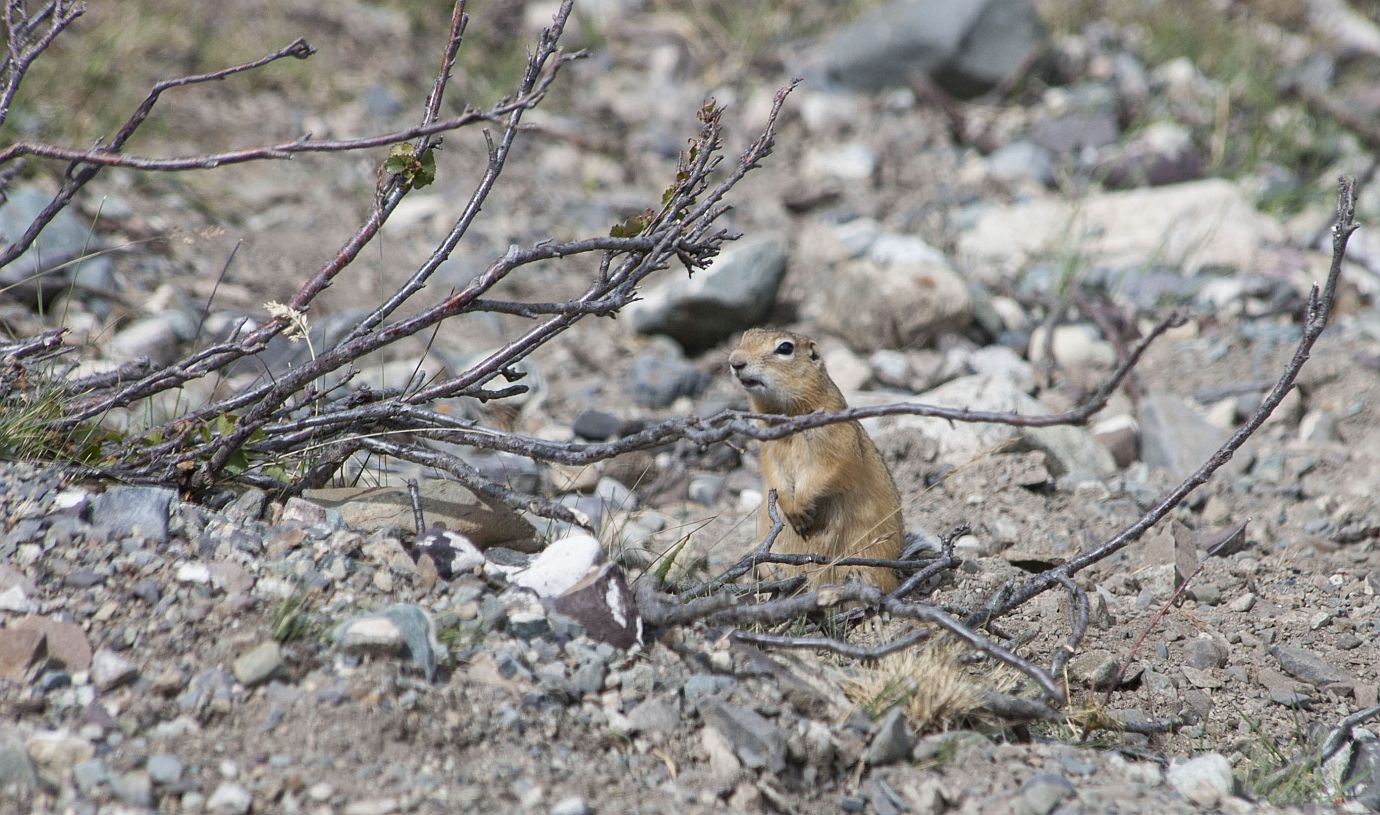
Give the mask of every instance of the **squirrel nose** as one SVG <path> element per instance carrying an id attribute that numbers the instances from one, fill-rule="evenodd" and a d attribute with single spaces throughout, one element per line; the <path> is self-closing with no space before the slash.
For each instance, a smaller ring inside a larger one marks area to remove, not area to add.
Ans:
<path id="1" fill-rule="evenodd" d="M 740 371 L 747 365 L 745 360 L 730 358 L 729 364 L 732 370 L 736 371 Z"/>

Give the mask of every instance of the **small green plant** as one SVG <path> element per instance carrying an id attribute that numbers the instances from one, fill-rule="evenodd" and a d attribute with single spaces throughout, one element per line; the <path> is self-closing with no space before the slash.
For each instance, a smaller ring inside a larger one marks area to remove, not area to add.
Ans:
<path id="1" fill-rule="evenodd" d="M 316 594 L 299 584 L 292 593 L 278 602 L 274 608 L 271 621 L 271 632 L 275 642 L 286 643 L 302 640 L 319 633 L 325 628 L 315 614 Z"/>
<path id="2" fill-rule="evenodd" d="M 1252 797 L 1266 800 L 1276 805 L 1286 805 L 1327 802 L 1331 800 L 1318 759 L 1318 746 L 1310 743 L 1298 713 L 1293 711 L 1293 733 L 1285 739 L 1276 738 L 1266 733 L 1258 719 L 1243 715 L 1240 719 L 1247 724 L 1252 737 L 1244 752 L 1245 759 L 1238 775 L 1243 790 Z"/>
<path id="3" fill-rule="evenodd" d="M 417 155 L 414 145 L 408 141 L 392 146 L 389 157 L 383 165 L 385 171 L 392 174 L 401 175 L 408 184 L 415 189 L 426 187 L 435 181 L 436 169 L 434 150 L 429 148 Z"/>

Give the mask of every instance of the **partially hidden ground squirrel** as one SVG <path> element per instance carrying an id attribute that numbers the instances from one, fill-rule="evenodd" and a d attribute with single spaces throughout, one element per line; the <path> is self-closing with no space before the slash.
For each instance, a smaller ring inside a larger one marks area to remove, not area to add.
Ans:
<path id="1" fill-rule="evenodd" d="M 903 524 L 899 492 L 875 444 L 856 420 L 810 429 L 783 438 L 761 442 L 760 461 L 764 494 L 773 489 L 777 492 L 777 507 L 784 526 L 772 550 L 782 554 L 819 554 L 835 559 L 849 557 L 898 558 L 902 548 Z M 843 395 L 828 374 L 815 342 L 802 334 L 770 329 L 749 329 L 728 361 L 733 375 L 747 391 L 753 412 L 800 416 L 818 410 L 833 412 L 847 408 Z M 898 585 L 893 571 L 883 567 L 806 566 L 781 569 L 788 574 L 806 574 L 812 586 L 862 579 L 888 592 Z M 765 497 L 758 523 L 759 537 L 765 536 L 771 527 Z"/>

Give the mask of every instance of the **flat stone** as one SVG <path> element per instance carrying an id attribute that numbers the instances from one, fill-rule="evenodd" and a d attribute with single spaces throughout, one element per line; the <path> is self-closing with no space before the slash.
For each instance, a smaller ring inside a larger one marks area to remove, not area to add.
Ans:
<path id="1" fill-rule="evenodd" d="M 1196 805 L 1207 808 L 1215 807 L 1221 800 L 1231 795 L 1234 783 L 1230 761 L 1219 753 L 1207 753 L 1191 759 L 1173 762 L 1166 773 L 1167 782 L 1178 792 Z"/>
<path id="2" fill-rule="evenodd" d="M 282 669 L 284 664 L 281 648 L 276 641 L 265 641 L 244 653 L 234 661 L 232 669 L 237 681 L 248 687 L 254 687 L 270 679 Z"/>
<path id="3" fill-rule="evenodd" d="M 1279 663 L 1284 672 L 1302 681 L 1318 687 L 1330 685 L 1338 685 L 1355 686 L 1355 679 L 1342 670 L 1332 665 L 1322 658 L 1307 649 L 1288 646 L 1277 645 L 1270 648 L 1270 653 Z"/>
<path id="4" fill-rule="evenodd" d="M 733 748 L 734 753 L 743 765 L 751 769 L 764 769 L 772 773 L 780 773 L 784 770 L 786 738 L 781 730 L 753 710 L 719 700 L 711 700 L 701 706 L 700 713 L 708 728 L 714 728 Z"/>
<path id="5" fill-rule="evenodd" d="M 915 738 L 910 729 L 903 711 L 899 706 L 890 709 L 874 727 L 873 735 L 865 756 L 868 764 L 873 766 L 889 764 L 907 758 L 915 745 Z"/>
<path id="6" fill-rule="evenodd" d="M 1184 476 L 1196 469 L 1212 455 L 1226 439 L 1228 434 L 1212 424 L 1200 413 L 1181 399 L 1165 394 L 1152 393 L 1142 397 L 1139 407 L 1140 441 L 1141 460 L 1150 466 L 1162 469 L 1177 476 Z M 1243 456 L 1237 456 L 1223 468 L 1228 472 L 1239 474 L 1245 465 Z"/>
<path id="7" fill-rule="evenodd" d="M 735 333 L 762 323 L 770 312 L 786 269 L 787 249 L 785 241 L 774 237 L 741 241 L 730 246 L 706 269 L 696 272 L 693 277 L 670 278 L 645 292 L 642 300 L 634 303 L 624 310 L 635 331 L 644 334 L 664 334 L 674 339 L 688 351 L 695 352 L 714 346 Z"/>
<path id="8" fill-rule="evenodd" d="M 390 655 L 397 654 L 405 648 L 413 661 L 429 681 L 435 676 L 437 647 L 434 624 L 428 614 L 416 605 L 403 603 L 394 605 L 377 612 L 357 616 L 336 626 L 333 637 L 337 647 L 348 653 L 364 654 L 375 653 Z"/>
<path id="9" fill-rule="evenodd" d="M 139 537 L 150 538 L 160 544 L 167 542 L 170 506 L 177 493 L 171 488 L 136 486 L 112 486 L 96 498 L 91 511 L 92 523 L 100 533 L 113 537 Z"/>
<path id="10" fill-rule="evenodd" d="M 153 804 L 152 784 L 148 773 L 139 769 L 119 775 L 111 780 L 111 790 L 119 800 L 132 806 L 148 808 Z"/>
<path id="11" fill-rule="evenodd" d="M 26 749 L 10 736 L 0 738 L 0 799 L 22 800 L 37 787 L 38 782 L 37 773 Z"/>
<path id="12" fill-rule="evenodd" d="M 585 410 L 578 414 L 572 423 L 572 430 L 577 437 L 590 441 L 600 442 L 612 438 L 621 434 L 625 425 L 624 419 L 613 414 L 597 410 Z"/>
<path id="13" fill-rule="evenodd" d="M 680 726 L 680 705 L 677 697 L 662 694 L 649 697 L 634 707 L 626 714 L 633 733 L 666 734 L 676 732 Z"/>
<path id="14" fill-rule="evenodd" d="M 94 747 L 86 740 L 64 730 L 60 731 L 41 731 L 34 734 L 27 741 L 28 754 L 41 776 L 50 779 L 59 779 L 77 764 L 91 759 L 94 753 Z"/>
<path id="15" fill-rule="evenodd" d="M 157 753 L 150 756 L 146 764 L 146 770 L 153 783 L 160 785 L 174 785 L 180 780 L 184 769 L 184 763 L 173 755 L 165 753 Z"/>
<path id="16" fill-rule="evenodd" d="M 40 630 L 6 628 L 0 630 L 0 678 L 12 681 L 22 679 L 30 667 L 47 655 L 44 633 Z"/>
<path id="17" fill-rule="evenodd" d="M 131 661 L 110 650 L 103 648 L 95 653 L 91 663 L 91 678 L 93 683 L 99 690 L 107 691 L 133 680 L 138 675 L 138 667 Z"/>
<path id="18" fill-rule="evenodd" d="M 440 479 L 428 479 L 420 483 L 421 505 L 427 525 L 441 527 L 463 535 L 481 550 L 495 545 L 526 552 L 538 551 L 534 528 L 509 508 L 483 498 L 457 482 Z M 381 529 L 399 529 L 415 532 L 411 500 L 405 488 L 375 487 L 371 488 L 335 488 L 303 491 L 303 498 L 339 512 L 347 526 L 367 533 Z"/>
<path id="19" fill-rule="evenodd" d="M 44 633 L 47 655 L 71 672 L 89 670 L 92 660 L 92 650 L 86 635 L 81 626 L 74 623 L 54 620 L 46 617 L 28 616 L 14 622 L 8 630 L 36 630 Z"/>
<path id="20" fill-rule="evenodd" d="M 253 803 L 253 797 L 250 791 L 242 785 L 232 782 L 225 782 L 220 784 L 206 800 L 206 810 L 213 815 L 247 815 Z"/>

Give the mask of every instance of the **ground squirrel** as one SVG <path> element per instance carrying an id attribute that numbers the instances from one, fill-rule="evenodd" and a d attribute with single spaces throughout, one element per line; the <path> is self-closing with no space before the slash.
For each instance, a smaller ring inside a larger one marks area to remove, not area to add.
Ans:
<path id="1" fill-rule="evenodd" d="M 898 558 L 902 547 L 903 525 L 899 492 L 875 444 L 856 420 L 812 429 L 761 444 L 760 459 L 764 493 L 774 489 L 784 527 L 772 550 L 784 554 L 819 554 L 837 558 L 852 557 Z M 771 329 L 749 329 L 729 359 L 730 370 L 747 391 L 752 409 L 760 413 L 799 415 L 817 411 L 839 411 L 848 407 L 842 394 L 829 375 L 814 340 L 799 334 Z M 898 584 L 891 569 L 808 566 L 783 571 L 809 575 L 811 585 L 838 583 L 857 576 L 889 592 Z M 759 535 L 764 537 L 771 525 L 765 501 L 758 522 Z"/>

